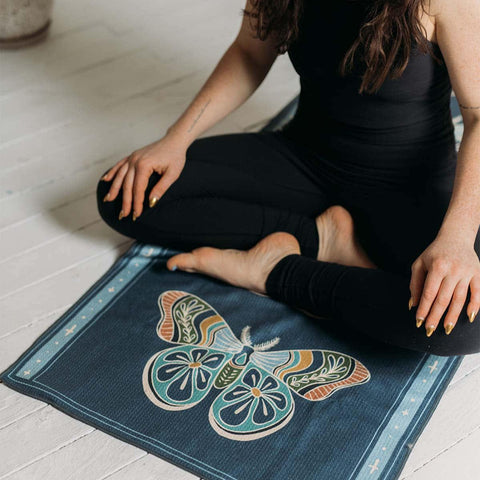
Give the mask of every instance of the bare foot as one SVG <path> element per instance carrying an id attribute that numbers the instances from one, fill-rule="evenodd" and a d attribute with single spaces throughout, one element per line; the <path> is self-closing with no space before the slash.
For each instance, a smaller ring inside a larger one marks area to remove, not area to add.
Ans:
<path id="1" fill-rule="evenodd" d="M 275 265 L 284 257 L 290 254 L 300 254 L 300 247 L 296 237 L 286 232 L 274 232 L 261 240 L 253 247 L 246 251 L 234 249 L 221 249 L 207 246 L 194 249 L 190 252 L 177 254 L 168 259 L 167 267 L 170 271 L 175 265 L 179 270 L 202 273 L 224 281 L 232 285 L 237 286 L 262 294 L 266 294 L 265 283 L 268 275 Z"/>
<path id="2" fill-rule="evenodd" d="M 350 266 L 357 266 L 369 268 L 378 268 L 370 259 L 359 243 L 355 235 L 353 218 L 349 212 L 343 207 L 339 205 L 335 205 L 330 207 L 320 215 L 316 217 L 316 221 L 319 238 L 319 247 L 317 260 L 337 263 Z"/>

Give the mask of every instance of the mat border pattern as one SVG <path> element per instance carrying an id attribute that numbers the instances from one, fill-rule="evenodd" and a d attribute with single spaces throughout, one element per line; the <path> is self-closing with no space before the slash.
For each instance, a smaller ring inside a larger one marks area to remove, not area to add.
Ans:
<path id="1" fill-rule="evenodd" d="M 133 273 L 124 284 L 124 290 L 135 283 L 160 257 L 168 257 L 181 251 L 135 242 L 100 279 L 85 292 L 80 299 L 43 333 L 36 340 L 14 363 L 0 374 L 0 381 L 17 391 L 49 403 L 68 415 L 129 443 L 172 463 L 196 475 L 200 474 L 206 479 L 225 479 L 236 480 L 236 478 L 186 454 L 89 409 L 42 383 L 36 378 L 53 364 L 69 347 L 80 334 L 95 323 L 98 313 L 111 306 L 119 295 L 113 295 L 110 301 L 102 302 L 101 306 L 92 310 L 92 315 L 56 352 L 46 355 L 45 350 L 74 317 L 85 311 L 99 295 L 104 295 L 107 285 L 121 273 L 123 277 L 129 267 Z M 391 410 L 395 410 L 390 417 L 382 422 L 383 429 L 378 428 L 367 449 L 357 463 L 348 480 L 378 479 L 391 480 L 397 478 L 405 463 L 413 446 L 428 422 L 450 381 L 461 363 L 463 356 L 447 357 L 425 354 L 420 359 L 415 372 L 402 390 L 405 394 L 392 405 Z M 420 395 L 421 401 L 416 404 L 416 413 L 407 420 L 401 421 L 401 411 L 411 394 Z M 42 354 L 41 361 L 42 367 L 29 377 L 30 384 L 23 379 L 20 372 L 34 367 L 33 358 Z M 379 464 L 380 449 L 388 440 L 391 454 L 384 454 L 383 465 Z M 396 424 L 399 435 L 395 441 L 387 431 L 387 427 Z M 436 373 L 427 386 L 423 379 L 431 366 Z M 433 387 L 433 394 L 429 393 Z"/>

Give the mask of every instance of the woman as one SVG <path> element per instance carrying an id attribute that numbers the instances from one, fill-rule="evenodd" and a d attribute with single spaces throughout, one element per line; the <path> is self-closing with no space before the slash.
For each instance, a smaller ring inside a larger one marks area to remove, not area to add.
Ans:
<path id="1" fill-rule="evenodd" d="M 432 0 L 427 7 L 421 0 L 338 0 L 329 3 L 312 0 L 248 0 L 240 32 L 192 103 L 161 139 L 124 157 L 104 175 L 98 185 L 98 208 L 103 219 L 116 230 L 139 241 L 186 250 L 167 260 L 167 268 L 205 274 L 284 302 L 314 316 L 362 332 L 381 341 L 409 349 L 441 355 L 460 355 L 480 352 L 480 322 L 473 322 L 480 305 L 480 263 L 477 237 L 480 221 L 480 12 L 477 0 Z M 237 133 L 195 138 L 244 102 L 260 85 L 278 54 L 287 52 L 300 78 L 301 94 L 295 117 L 281 131 Z M 466 126 L 457 159 L 449 101 L 453 86 Z"/>

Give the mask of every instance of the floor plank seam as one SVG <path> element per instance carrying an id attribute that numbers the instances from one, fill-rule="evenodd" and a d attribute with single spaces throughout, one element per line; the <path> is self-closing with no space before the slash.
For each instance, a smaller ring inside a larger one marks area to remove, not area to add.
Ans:
<path id="1" fill-rule="evenodd" d="M 24 330 L 35 326 L 51 316 L 55 316 L 60 315 L 67 310 L 73 306 L 73 303 L 70 303 L 55 309 L 50 312 L 33 319 L 30 323 L 21 326 L 16 329 L 6 333 L 0 336 L 0 341 L 8 338 L 9 336 L 14 335 Z M 56 318 L 51 322 L 53 323 L 59 318 Z"/>
<path id="2" fill-rule="evenodd" d="M 465 440 L 472 435 L 478 430 L 480 429 L 480 425 L 477 425 L 476 427 L 456 441 L 447 447 L 443 449 L 424 463 L 420 466 L 415 469 L 409 474 L 406 476 L 401 478 L 400 480 L 408 479 L 417 472 L 439 457 L 444 454 L 449 450 Z"/>
<path id="3" fill-rule="evenodd" d="M 148 456 L 148 453 L 140 449 L 142 454 L 138 457 L 127 463 L 123 465 L 119 468 L 97 479 L 98 480 L 105 480 L 117 474 L 126 468 L 140 460 Z"/>
<path id="4" fill-rule="evenodd" d="M 87 228 L 96 224 L 100 224 L 103 220 L 99 217 L 98 219 L 71 230 L 64 230 L 64 233 L 60 234 L 42 242 L 18 252 L 0 261 L 0 265 L 1 265 L 14 259 L 33 252 L 48 245 L 67 237 L 70 235 L 73 235 Z"/>
<path id="5" fill-rule="evenodd" d="M 36 285 L 44 281 L 71 270 L 76 267 L 107 253 L 115 250 L 131 242 L 131 240 L 126 240 L 128 241 L 123 241 L 108 248 L 100 250 L 100 251 L 67 267 L 58 270 L 38 280 L 25 285 L 12 291 L 5 295 L 0 297 L 0 301 L 2 301 L 9 297 L 26 289 Z"/>
<path id="6" fill-rule="evenodd" d="M 74 438 L 72 441 L 65 442 L 65 443 L 60 445 L 56 448 L 44 453 L 44 454 L 37 457 L 31 461 L 21 466 L 20 467 L 9 472 L 0 478 L 1 479 L 5 479 L 12 475 L 17 473 L 47 457 L 57 452 L 71 444 L 93 432 L 93 430 Z"/>
<path id="7" fill-rule="evenodd" d="M 14 424 L 28 417 L 29 416 L 34 414 L 48 407 L 49 406 L 47 403 L 41 402 L 45 404 L 39 406 L 33 410 L 32 410 L 27 413 L 4 425 L 0 425 L 0 431 L 5 429 Z"/>

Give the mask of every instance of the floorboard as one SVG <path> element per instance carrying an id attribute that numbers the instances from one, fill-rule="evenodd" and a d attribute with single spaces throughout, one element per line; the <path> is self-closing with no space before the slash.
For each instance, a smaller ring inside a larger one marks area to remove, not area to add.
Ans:
<path id="1" fill-rule="evenodd" d="M 0 154 L 2 169 L 0 180 L 0 271 L 0 370 L 7 368 L 106 271 L 131 244 L 132 240 L 109 229 L 101 220 L 96 209 L 95 189 L 99 176 L 114 163 L 137 148 L 160 138 L 193 98 L 235 36 L 240 25 L 243 1 L 205 0 L 148 0 L 107 2 L 63 0 L 55 3 L 51 32 L 46 42 L 18 51 L 0 51 Z M 43 402 L 17 393 L 0 383 L 0 479 L 76 479 L 99 480 L 150 479 L 187 480 L 199 477 L 74 419 Z M 471 355 L 464 360 L 404 467 L 401 479 L 459 478 L 473 480 L 480 467 L 477 450 L 480 439 L 480 355 Z M 257 130 L 298 93 L 299 79 L 286 55 L 279 57 L 266 79 L 250 99 L 204 135 Z"/>

